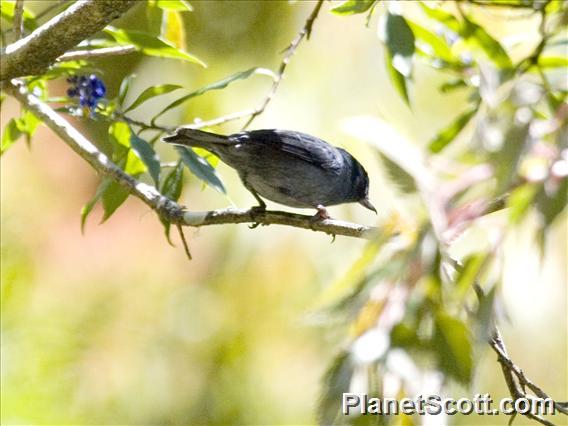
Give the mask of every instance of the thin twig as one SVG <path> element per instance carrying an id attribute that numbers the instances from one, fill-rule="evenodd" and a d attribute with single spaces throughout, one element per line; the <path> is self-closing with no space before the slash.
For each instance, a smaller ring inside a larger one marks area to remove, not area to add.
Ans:
<path id="1" fill-rule="evenodd" d="M 242 130 L 245 130 L 252 122 L 256 117 L 262 114 L 274 96 L 284 75 L 287 66 L 291 58 L 305 36 L 309 40 L 314 21 L 315 21 L 323 4 L 323 0 L 318 0 L 312 12 L 305 22 L 304 26 L 295 38 L 285 50 L 284 56 L 275 77 L 272 85 L 268 93 L 260 105 L 255 109 L 253 111 L 250 117 L 244 125 Z"/>
<path id="2" fill-rule="evenodd" d="M 488 343 L 497 355 L 509 393 L 514 400 L 522 398 L 528 398 L 524 388 L 529 388 L 538 398 L 545 399 L 553 399 L 548 395 L 542 389 L 527 378 L 519 367 L 513 363 L 508 353 L 502 334 L 497 326 L 493 324 L 490 338 Z M 553 423 L 537 415 L 528 412 L 522 414 L 542 424 L 549 426 L 553 426 Z M 554 409 L 564 414 L 568 414 L 568 411 L 564 404 L 553 400 Z M 479 284 L 475 282 L 474 289 L 480 302 L 482 301 L 485 295 Z"/>
<path id="3" fill-rule="evenodd" d="M 138 51 L 137 47 L 130 45 L 124 46 L 119 46 L 95 49 L 91 50 L 81 50 L 71 51 L 64 54 L 57 59 L 58 62 L 81 60 L 88 60 L 130 54 Z"/>
<path id="4" fill-rule="evenodd" d="M 184 248 L 185 253 L 189 260 L 192 260 L 192 258 L 186 238 L 184 234 L 182 226 L 179 224 L 176 225 Z"/>
<path id="5" fill-rule="evenodd" d="M 24 84 L 17 80 L 13 80 L 11 84 L 6 86 L 6 90 L 53 131 L 72 149 L 93 167 L 99 174 L 110 178 L 124 187 L 134 196 L 140 199 L 166 221 L 175 225 L 199 227 L 209 225 L 247 223 L 254 223 L 264 225 L 276 224 L 322 232 L 332 235 L 340 235 L 371 240 L 377 231 L 376 228 L 332 219 L 320 220 L 314 220 L 313 216 L 297 214 L 280 211 L 259 211 L 255 209 L 243 210 L 230 209 L 200 212 L 193 212 L 187 211 L 178 204 L 157 191 L 155 187 L 139 181 L 127 174 L 114 163 L 67 121 L 47 104 L 29 92 Z"/>
<path id="6" fill-rule="evenodd" d="M 24 32 L 24 21 L 23 17 L 24 9 L 24 0 L 16 0 L 15 8 L 14 11 L 13 26 L 15 33 L 15 41 L 20 40 Z"/>

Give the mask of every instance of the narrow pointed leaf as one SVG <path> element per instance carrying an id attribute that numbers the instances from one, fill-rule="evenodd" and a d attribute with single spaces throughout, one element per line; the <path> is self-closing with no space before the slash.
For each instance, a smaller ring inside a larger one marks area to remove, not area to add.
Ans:
<path id="1" fill-rule="evenodd" d="M 429 144 L 429 150 L 434 153 L 439 153 L 454 140 L 456 136 L 460 133 L 476 113 L 478 108 L 476 106 L 462 114 L 447 127 L 438 134 Z"/>
<path id="2" fill-rule="evenodd" d="M 126 112 L 130 111 L 136 108 L 141 105 L 148 100 L 161 95 L 169 93 L 178 89 L 182 88 L 182 86 L 173 84 L 165 84 L 148 88 L 142 92 L 139 96 L 125 111 Z"/>
<path id="3" fill-rule="evenodd" d="M 457 318 L 452 317 L 444 313 L 439 313 L 435 319 L 435 331 L 434 342 L 439 363 L 441 370 L 451 377 L 462 383 L 466 384 L 470 382 L 472 374 L 473 365 L 472 356 L 472 345 L 469 331 L 464 322 Z"/>
<path id="4" fill-rule="evenodd" d="M 204 159 L 191 150 L 184 147 L 177 146 L 176 149 L 180 155 L 182 161 L 191 172 L 193 174 L 207 184 L 223 194 L 226 193 L 225 187 L 217 174 L 215 169 Z"/>
<path id="5" fill-rule="evenodd" d="M 110 182 L 103 192 L 102 195 L 102 202 L 104 210 L 104 214 L 101 222 L 104 222 L 110 218 L 115 211 L 125 202 L 129 194 L 128 190 L 123 187 L 115 181 L 110 181 Z"/>
<path id="6" fill-rule="evenodd" d="M 190 99 L 201 95 L 212 90 L 217 90 L 222 89 L 226 87 L 231 83 L 235 81 L 248 78 L 250 76 L 258 70 L 258 68 L 251 68 L 251 69 L 233 74 L 226 78 L 210 84 L 203 87 L 191 93 L 182 97 L 171 103 L 163 109 L 156 115 L 153 117 L 152 122 L 153 123 L 161 116 L 168 111 L 180 105 Z"/>
<path id="7" fill-rule="evenodd" d="M 331 12 L 337 15 L 350 15 L 364 13 L 372 7 L 376 0 L 347 0 L 339 5 L 332 8 Z"/>
<path id="8" fill-rule="evenodd" d="M 87 218 L 96 204 L 101 198 L 104 193 L 111 182 L 111 179 L 106 178 L 101 181 L 98 187 L 94 196 L 91 200 L 84 205 L 81 211 L 81 232 L 83 235 Z"/>
<path id="9" fill-rule="evenodd" d="M 150 175 L 157 186 L 159 185 L 160 163 L 157 155 L 153 148 L 149 143 L 132 133 L 130 140 L 131 148 L 135 153 L 142 161 L 146 166 Z"/>
<path id="10" fill-rule="evenodd" d="M 109 26 L 103 30 L 120 43 L 134 46 L 147 55 L 166 58 L 178 59 L 198 64 L 205 67 L 205 63 L 195 56 L 179 49 L 169 42 L 165 41 L 158 37 L 144 32 L 124 30 Z"/>

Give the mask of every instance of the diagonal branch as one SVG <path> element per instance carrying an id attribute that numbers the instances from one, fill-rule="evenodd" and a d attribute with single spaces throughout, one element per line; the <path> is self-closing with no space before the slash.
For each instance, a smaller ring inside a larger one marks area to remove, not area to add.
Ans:
<path id="1" fill-rule="evenodd" d="M 119 17 L 138 2 L 134 0 L 125 0 L 121 1 L 107 0 L 82 0 L 74 4 L 65 11 L 59 14 L 38 28 L 28 36 L 9 45 L 0 58 L 0 80 L 9 80 L 16 77 L 40 74 L 60 56 L 93 34 L 101 30 L 110 22 Z"/>
<path id="2" fill-rule="evenodd" d="M 201 212 L 189 212 L 177 203 L 161 194 L 155 187 L 139 181 L 127 174 L 114 163 L 67 121 L 50 107 L 28 91 L 25 85 L 17 80 L 13 80 L 11 85 L 6 88 L 18 101 L 35 115 L 53 131 L 72 149 L 86 161 L 101 175 L 109 177 L 124 187 L 134 196 L 140 199 L 161 217 L 172 224 L 196 227 L 211 225 L 226 224 L 249 223 L 264 225 L 276 224 L 322 232 L 332 235 L 339 235 L 367 239 L 372 238 L 377 228 L 341 221 L 328 219 L 315 221 L 313 216 L 304 215 L 280 211 L 266 211 L 229 209 Z"/>
<path id="3" fill-rule="evenodd" d="M 291 43 L 285 50 L 284 56 L 277 72 L 270 90 L 260 105 L 254 110 L 247 121 L 242 128 L 243 131 L 249 126 L 256 117 L 262 114 L 274 96 L 283 77 L 287 66 L 291 58 L 305 36 L 309 40 L 314 21 L 316 20 L 324 0 L 318 0 L 312 12 L 306 21 L 302 29 Z"/>

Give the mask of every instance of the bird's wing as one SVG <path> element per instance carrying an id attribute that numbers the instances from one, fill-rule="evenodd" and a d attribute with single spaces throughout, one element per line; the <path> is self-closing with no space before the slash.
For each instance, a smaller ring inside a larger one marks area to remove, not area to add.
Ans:
<path id="1" fill-rule="evenodd" d="M 340 164 L 341 156 L 336 148 L 324 141 L 313 136 L 299 132 L 293 131 L 269 130 L 257 130 L 235 134 L 231 137 L 237 142 L 250 144 L 263 150 L 275 150 L 280 153 L 284 153 L 320 168 L 330 171 L 336 169 L 340 169 Z"/>

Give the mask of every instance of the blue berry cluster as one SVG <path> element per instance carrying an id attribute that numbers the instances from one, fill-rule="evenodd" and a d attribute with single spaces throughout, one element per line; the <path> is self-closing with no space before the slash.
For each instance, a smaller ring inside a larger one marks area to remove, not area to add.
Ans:
<path id="1" fill-rule="evenodd" d="M 75 76 L 70 77 L 66 80 L 72 85 L 67 91 L 67 95 L 72 98 L 79 98 L 80 107 L 85 107 L 92 109 L 96 106 L 99 100 L 103 98 L 106 92 L 106 88 L 102 80 L 92 73 L 91 75 Z"/>

